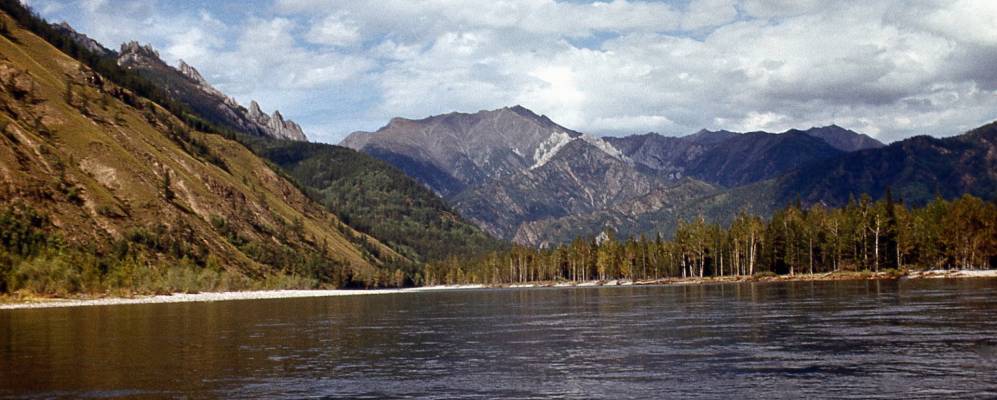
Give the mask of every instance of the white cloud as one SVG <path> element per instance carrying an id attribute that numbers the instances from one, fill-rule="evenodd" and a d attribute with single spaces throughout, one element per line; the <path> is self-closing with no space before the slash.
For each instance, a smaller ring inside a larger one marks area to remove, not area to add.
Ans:
<path id="1" fill-rule="evenodd" d="M 312 43 L 333 46 L 349 46 L 355 44 L 361 40 L 361 35 L 359 29 L 355 23 L 345 18 L 342 15 L 334 14 L 326 17 L 314 24 L 306 36 L 307 40 Z"/>
<path id="2" fill-rule="evenodd" d="M 237 19 L 229 9 L 186 9 L 173 3 L 79 0 L 78 16 L 65 9 L 51 13 L 68 16 L 75 27 L 112 46 L 128 38 L 154 43 L 172 63 L 183 57 L 220 88 L 243 101 L 255 98 L 305 123 L 306 130 L 328 134 L 319 139 L 331 141 L 352 130 L 376 128 L 394 116 L 418 117 L 453 111 L 472 111 L 521 104 L 572 128 L 598 134 L 620 134 L 653 131 L 678 135 L 706 128 L 779 130 L 835 123 L 892 140 L 915 134 L 953 134 L 995 118 L 997 93 L 997 2 L 986 0 L 840 0 L 694 0 L 679 7 L 660 2 L 621 0 L 586 2 L 543 0 L 446 0 L 357 2 L 344 0 L 273 0 L 273 7 L 258 7 Z M 32 6 L 63 3 L 32 0 Z"/>

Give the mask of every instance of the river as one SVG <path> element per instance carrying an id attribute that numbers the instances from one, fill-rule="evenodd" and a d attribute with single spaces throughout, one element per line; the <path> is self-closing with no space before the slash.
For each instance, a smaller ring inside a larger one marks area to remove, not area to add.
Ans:
<path id="1" fill-rule="evenodd" d="M 47 397 L 410 398 L 880 398 L 997 397 L 997 279 L 936 280 L 892 281 L 784 282 L 671 286 L 507 289 L 483 289 L 341 297 L 82 307 L 58 309 L 0 310 L 0 398 Z"/>

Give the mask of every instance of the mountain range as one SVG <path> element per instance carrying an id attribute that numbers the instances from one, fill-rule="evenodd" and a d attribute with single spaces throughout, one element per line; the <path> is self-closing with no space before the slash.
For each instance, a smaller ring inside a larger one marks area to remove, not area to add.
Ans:
<path id="1" fill-rule="evenodd" d="M 952 139 L 916 137 L 887 146 L 869 136 L 834 125 L 774 133 L 760 132 L 700 131 L 680 138 L 651 133 L 621 137 L 598 137 L 566 128 L 521 106 L 469 113 L 452 113 L 416 120 L 397 118 L 375 132 L 354 132 L 339 143 L 393 164 L 446 199 L 457 211 L 495 236 L 523 244 L 538 246 L 567 241 L 579 236 L 594 236 L 608 227 L 625 235 L 669 233 L 678 219 L 705 215 L 722 222 L 743 208 L 765 215 L 791 201 L 838 206 L 863 193 L 881 197 L 889 187 L 907 202 L 920 205 L 937 194 L 951 198 L 968 192 L 986 198 L 994 198 L 994 149 L 990 125 Z"/>

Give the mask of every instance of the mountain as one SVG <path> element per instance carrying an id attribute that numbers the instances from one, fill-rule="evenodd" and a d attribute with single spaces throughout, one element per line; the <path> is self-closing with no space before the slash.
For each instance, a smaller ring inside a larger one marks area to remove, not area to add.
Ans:
<path id="1" fill-rule="evenodd" d="M 669 179 L 678 179 L 689 175 L 687 169 L 701 158 L 705 152 L 718 143 L 728 139 L 735 134 L 724 131 L 714 132 L 704 130 L 695 134 L 682 137 L 668 137 L 653 133 L 623 137 L 605 137 L 606 140 L 634 162 L 652 170 Z"/>
<path id="2" fill-rule="evenodd" d="M 339 144 L 385 160 L 422 182 L 444 197 L 450 197 L 468 188 L 525 171 L 540 165 L 566 143 L 584 135 L 556 124 L 546 117 L 537 115 L 520 105 L 489 111 L 481 111 L 475 114 L 455 113 L 434 116 L 420 120 L 394 118 L 389 124 L 375 132 L 353 132 Z"/>
<path id="3" fill-rule="evenodd" d="M 986 199 L 997 199 L 997 123 L 990 123 L 961 135 L 942 139 L 925 136 L 912 137 L 880 148 L 869 149 L 811 163 L 777 179 L 776 198 L 785 201 L 799 196 L 806 203 L 823 203 L 831 205 L 843 205 L 852 197 L 868 194 L 876 198 L 883 196 L 888 187 L 894 195 L 911 204 L 925 204 L 937 195 L 947 198 L 954 198 L 968 193 Z"/>
<path id="4" fill-rule="evenodd" d="M 633 161 L 672 179 L 677 179 L 684 176 L 693 177 L 710 183 L 727 187 L 734 187 L 776 177 L 812 161 L 840 156 L 844 151 L 828 142 L 826 138 L 841 143 L 862 143 L 871 146 L 874 139 L 834 126 L 805 130 L 792 130 L 781 133 L 756 132 L 742 133 L 703 130 L 691 135 L 680 137 L 667 137 L 652 133 L 648 134 L 606 139 Z"/>
<path id="5" fill-rule="evenodd" d="M 282 139 L 307 141 L 307 137 L 300 126 L 292 121 L 284 119 L 281 113 L 275 110 L 271 115 L 264 114 L 256 101 L 251 101 L 249 109 L 242 106 L 235 100 L 215 88 L 192 66 L 181 60 L 176 68 L 169 65 L 161 59 L 159 53 L 149 45 L 141 45 L 134 41 L 122 44 L 118 52 L 109 49 L 90 37 L 73 29 L 67 22 L 56 24 L 49 24 L 48 28 L 58 35 L 53 39 L 70 41 L 88 52 L 85 56 L 97 58 L 96 62 L 107 62 L 112 61 L 124 69 L 138 73 L 157 89 L 162 91 L 171 101 L 185 105 L 189 111 L 210 124 L 230 131 Z M 7 7 L 9 13 L 15 6 Z M 84 56 L 82 53 L 73 56 Z"/>
<path id="6" fill-rule="evenodd" d="M 497 236 L 512 239 L 520 243 L 539 244 L 547 239 L 540 228 L 525 228 L 527 224 L 573 216 L 580 216 L 598 213 L 611 213 L 624 218 L 634 216 L 669 205 L 675 199 L 668 195 L 674 188 L 688 182 L 670 182 L 639 170 L 626 161 L 611 155 L 583 140 L 575 140 L 568 143 L 549 160 L 538 168 L 527 170 L 504 179 L 496 179 L 484 185 L 467 190 L 453 199 L 454 207 L 481 227 Z M 707 185 L 699 195 L 712 189 Z"/>
<path id="7" fill-rule="evenodd" d="M 764 132 L 754 132 L 736 135 L 716 144 L 699 156 L 688 168 L 687 173 L 702 180 L 728 187 L 734 187 L 775 177 L 812 161 L 840 156 L 842 152 L 820 139 L 798 132 L 790 132 L 775 134 Z"/>
<path id="8" fill-rule="evenodd" d="M 523 244 L 546 245 L 582 236 L 592 236 L 609 227 L 624 235 L 671 231 L 677 218 L 692 218 L 702 213 L 720 220 L 744 207 L 764 215 L 807 186 L 807 177 L 818 176 L 828 171 L 802 172 L 839 162 L 856 163 L 848 160 L 890 149 L 872 138 L 834 125 L 778 133 L 758 132 L 702 131 L 683 137 L 668 137 L 653 133 L 623 137 L 598 138 L 563 127 L 520 106 L 470 114 L 454 113 L 413 120 L 396 118 L 376 132 L 355 132 L 341 143 L 390 163 L 442 195 L 459 213 L 493 235 Z M 808 201 L 819 201 L 829 189 L 816 185 Z M 827 184 L 845 193 L 852 182 L 836 182 Z"/>
<path id="9" fill-rule="evenodd" d="M 64 35 L 72 41 L 78 44 L 95 55 L 102 57 L 111 57 L 115 56 L 114 52 L 108 49 L 95 40 L 84 34 L 77 32 L 68 22 L 64 21 L 58 24 L 52 24 L 51 27 Z"/>
<path id="10" fill-rule="evenodd" d="M 307 141 L 306 137 L 300 126 L 292 121 L 285 120 L 278 110 L 271 115 L 264 114 L 256 102 L 252 101 L 249 109 L 239 105 L 237 101 L 211 86 L 196 69 L 181 60 L 177 69 L 164 62 L 152 47 L 134 42 L 130 42 L 122 45 L 117 55 L 117 62 L 121 67 L 137 73 L 164 90 L 175 100 L 188 106 L 196 114 L 212 124 L 238 132 L 281 139 Z"/>
<path id="11" fill-rule="evenodd" d="M 218 135 L 196 131 L 162 107 L 114 83 L 56 49 L 1 13 L 5 29 L 0 40 L 0 199 L 0 225 L 0 281 L 1 290 L 27 282 L 46 291 L 43 279 L 55 279 L 71 287 L 71 291 L 121 288 L 147 290 L 177 290 L 172 280 L 184 271 L 201 276 L 184 288 L 256 287 L 278 285 L 385 285 L 404 258 L 372 237 L 351 229 L 243 145 Z M 222 281 L 205 281 L 200 278 L 221 273 Z"/>
<path id="12" fill-rule="evenodd" d="M 849 152 L 884 147 L 883 143 L 867 135 L 858 133 L 833 124 L 832 125 L 823 127 L 814 127 L 804 131 L 792 130 L 789 132 L 801 132 L 807 135 L 821 139 L 837 149 L 845 152 Z"/>
<path id="13" fill-rule="evenodd" d="M 608 140 L 565 128 L 520 106 L 515 106 L 472 114 L 456 113 L 435 116 L 420 120 L 395 119 L 375 133 L 359 132 L 350 135 L 341 143 L 392 164 L 442 195 L 461 214 L 492 235 L 521 243 L 540 245 L 547 241 L 551 229 L 559 229 L 563 235 L 599 233 L 603 227 L 596 221 L 609 220 L 621 224 L 649 211 L 671 206 L 681 198 L 704 195 L 715 189 L 712 185 L 688 179 L 665 179 L 653 170 L 636 164 Z M 573 217 L 586 220 L 576 229 L 559 228 L 558 220 Z"/>

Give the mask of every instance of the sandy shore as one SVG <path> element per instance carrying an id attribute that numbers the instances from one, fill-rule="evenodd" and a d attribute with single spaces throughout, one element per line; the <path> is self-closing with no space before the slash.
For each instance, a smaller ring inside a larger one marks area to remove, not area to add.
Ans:
<path id="1" fill-rule="evenodd" d="M 224 301 L 241 300 L 275 299 L 411 293 L 461 289 L 478 289 L 492 286 L 483 285 L 451 285 L 398 289 L 340 290 L 286 290 L 223 292 L 209 292 L 193 294 L 179 293 L 170 295 L 140 296 L 129 298 L 110 297 L 93 299 L 39 299 L 27 302 L 9 303 L 0 303 L 0 310 L 113 305 Z M 930 270 L 928 271 L 915 271 L 902 275 L 892 275 L 884 273 L 852 272 L 755 277 L 743 276 L 734 277 L 674 278 L 656 280 L 634 281 L 625 280 L 570 282 L 544 282 L 501 285 L 496 287 L 513 288 L 559 287 L 621 286 L 640 285 L 679 285 L 746 282 L 821 281 L 846 280 L 904 279 L 993 278 L 997 278 L 997 270 Z"/>
<path id="2" fill-rule="evenodd" d="M 0 303 L 0 310 L 91 306 L 195 302 L 206 302 L 240 300 L 276 299 L 365 295 L 372 295 L 421 292 L 462 289 L 474 289 L 483 288 L 483 285 L 455 285 L 453 286 L 436 286 L 400 289 L 386 289 L 352 290 L 343 289 L 331 290 L 280 290 L 225 292 L 208 292 L 192 294 L 182 293 L 177 293 L 170 295 L 138 296 L 130 298 L 113 297 L 92 299 L 39 299 L 35 301 L 19 303 Z"/>

